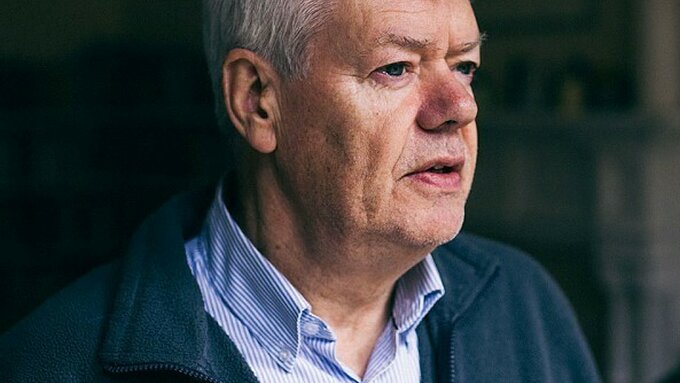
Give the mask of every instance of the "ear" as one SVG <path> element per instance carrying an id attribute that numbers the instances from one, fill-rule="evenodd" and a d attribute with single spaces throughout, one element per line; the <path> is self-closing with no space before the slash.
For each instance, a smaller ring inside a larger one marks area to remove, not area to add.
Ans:
<path id="1" fill-rule="evenodd" d="M 277 73 L 269 63 L 250 50 L 238 48 L 230 51 L 225 58 L 222 70 L 222 86 L 225 105 L 230 118 L 236 129 L 244 138 L 253 149 L 261 153 L 270 153 L 274 151 L 277 145 L 274 119 L 277 114 L 276 88 L 279 83 Z"/>

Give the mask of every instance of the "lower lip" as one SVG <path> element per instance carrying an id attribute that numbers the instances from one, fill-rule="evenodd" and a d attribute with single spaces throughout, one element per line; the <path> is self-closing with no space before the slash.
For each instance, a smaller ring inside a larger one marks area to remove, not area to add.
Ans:
<path id="1" fill-rule="evenodd" d="M 423 172 L 419 172 L 410 175 L 409 178 L 419 183 L 434 187 L 446 192 L 453 192 L 459 190 L 461 186 L 461 174 L 458 172 L 443 173 Z"/>

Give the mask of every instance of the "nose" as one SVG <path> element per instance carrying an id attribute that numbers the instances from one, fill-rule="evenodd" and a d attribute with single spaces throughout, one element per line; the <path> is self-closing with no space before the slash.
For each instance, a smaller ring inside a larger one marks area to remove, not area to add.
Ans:
<path id="1" fill-rule="evenodd" d="M 432 74 L 423 80 L 422 87 L 422 102 L 416 118 L 418 124 L 422 129 L 429 130 L 452 128 L 458 129 L 468 125 L 476 119 L 478 108 L 469 82 L 463 75 L 450 71 L 447 66 L 445 69 Z"/>

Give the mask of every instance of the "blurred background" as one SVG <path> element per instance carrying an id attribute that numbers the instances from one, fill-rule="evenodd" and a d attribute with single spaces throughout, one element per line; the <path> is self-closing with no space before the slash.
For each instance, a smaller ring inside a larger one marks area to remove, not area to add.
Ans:
<path id="1" fill-rule="evenodd" d="M 476 181 L 469 204 L 466 230 L 511 243 L 528 251 L 554 275 L 573 304 L 606 383 L 669 382 L 680 361 L 680 125 L 680 2 L 669 0 L 571 0 L 477 0 L 475 4 L 481 28 L 490 36 L 483 50 L 483 66 L 475 85 L 480 111 L 480 156 Z M 47 297 L 89 269 L 125 252 L 127 240 L 141 220 L 176 192 L 212 185 L 227 165 L 224 140 L 217 131 L 212 109 L 212 96 L 201 48 L 199 0 L 65 0 L 59 1 L 3 0 L 0 4 L 0 273 L 0 333 L 9 327 Z"/>

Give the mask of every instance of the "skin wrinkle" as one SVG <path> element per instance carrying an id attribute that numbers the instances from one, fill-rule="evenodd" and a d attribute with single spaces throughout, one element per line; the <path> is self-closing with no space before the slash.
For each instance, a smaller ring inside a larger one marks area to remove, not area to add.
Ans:
<path id="1" fill-rule="evenodd" d="M 327 30 L 315 36 L 308 74 L 304 81 L 274 79 L 263 88 L 272 87 L 275 101 L 268 100 L 271 128 L 275 131 L 276 149 L 271 153 L 256 154 L 242 175 L 252 178 L 250 196 L 242 196 L 244 215 L 236 218 L 257 247 L 291 282 L 312 305 L 313 312 L 329 324 L 338 337 L 338 358 L 362 375 L 374 344 L 389 316 L 389 305 L 395 281 L 435 247 L 455 236 L 462 224 L 464 209 L 474 170 L 476 153 L 476 107 L 468 76 L 452 67 L 451 62 L 462 60 L 479 63 L 479 49 L 450 57 L 445 53 L 480 39 L 479 31 L 467 0 L 430 1 L 417 12 L 389 12 L 401 7 L 408 10 L 412 2 L 399 2 L 386 7 L 381 0 L 354 2 L 335 14 Z M 407 176 L 438 156 L 465 157 L 460 190 L 444 192 Z M 425 35 L 430 42 L 417 52 L 376 45 L 375 40 L 387 31 L 421 41 Z M 391 63 L 411 60 L 418 56 L 417 70 L 396 80 L 377 69 Z M 371 64 L 356 63 L 356 51 L 367 52 L 366 61 Z"/>
<path id="2" fill-rule="evenodd" d="M 360 200 L 363 201 L 366 214 L 366 218 L 356 220 L 365 222 L 369 218 L 376 216 L 379 213 L 373 213 L 379 204 L 376 197 L 368 197 L 367 191 L 372 186 L 366 185 L 362 194 L 363 196 L 359 196 Z M 352 161 L 356 158 L 362 158 L 358 155 L 350 155 L 346 153 L 337 153 L 341 156 L 344 155 L 348 166 L 353 165 Z M 371 152 L 368 153 L 368 157 L 364 155 L 364 158 L 369 158 L 369 163 L 379 163 L 381 158 L 379 153 L 376 151 L 373 157 L 370 156 Z M 327 209 L 332 212 L 333 208 L 327 201 L 322 199 L 323 210 Z M 370 175 L 370 167 L 364 167 L 361 177 Z M 332 100 L 331 103 L 336 103 L 342 110 L 343 104 L 341 101 Z M 328 163 L 324 165 L 327 170 L 330 167 L 337 166 L 337 164 Z M 321 193 L 316 193 L 315 199 L 320 198 L 319 194 L 325 195 L 332 192 L 332 191 Z M 355 135 L 348 135 L 347 140 L 355 141 L 356 139 Z M 329 216 L 337 216 L 333 213 L 326 216 L 322 215 L 321 217 L 325 219 Z M 345 184 L 340 186 L 344 186 L 350 182 L 345 180 Z M 337 138 L 332 141 L 340 142 Z M 389 130 L 389 127 L 381 129 L 385 130 Z M 310 108 L 306 108 L 307 112 Z M 341 233 L 345 232 L 341 229 Z M 339 135 L 339 132 L 334 133 Z M 365 138 L 369 137 L 361 136 Z M 318 221 L 324 221 L 322 219 Z"/>

